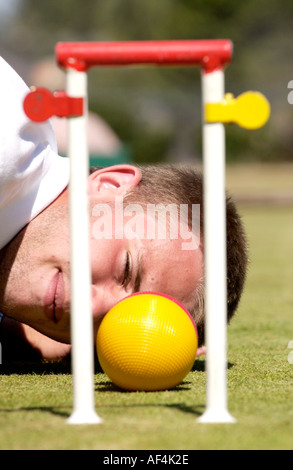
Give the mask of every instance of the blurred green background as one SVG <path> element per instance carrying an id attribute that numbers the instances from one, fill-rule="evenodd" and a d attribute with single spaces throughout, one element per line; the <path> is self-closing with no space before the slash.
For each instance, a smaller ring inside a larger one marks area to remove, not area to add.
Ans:
<path id="1" fill-rule="evenodd" d="M 226 91 L 236 95 L 249 89 L 262 91 L 271 103 L 272 114 L 267 126 L 256 131 L 247 131 L 232 125 L 227 127 L 227 162 L 291 162 L 293 155 L 293 106 L 288 103 L 288 82 L 293 79 L 293 0 L 247 0 L 243 3 L 232 0 L 83 0 L 1 0 L 0 13 L 0 54 L 16 68 L 29 85 L 42 85 L 40 75 L 34 73 L 39 65 L 54 59 L 55 44 L 59 41 L 96 41 L 227 38 L 232 40 L 234 45 L 233 61 L 226 69 Z M 119 158 L 132 160 L 138 163 L 165 162 L 201 163 L 201 106 L 200 73 L 197 68 L 126 67 L 92 69 L 89 74 L 89 108 L 107 123 L 118 138 L 121 146 L 110 149 L 112 161 L 119 153 Z M 56 69 L 45 72 L 48 88 L 58 89 L 61 85 L 58 67 L 54 65 Z"/>

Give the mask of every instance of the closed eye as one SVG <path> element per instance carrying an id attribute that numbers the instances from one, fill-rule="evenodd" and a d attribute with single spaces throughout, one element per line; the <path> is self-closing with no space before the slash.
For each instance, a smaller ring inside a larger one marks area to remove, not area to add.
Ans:
<path id="1" fill-rule="evenodd" d="M 129 283 L 131 279 L 132 275 L 132 267 L 131 256 L 129 252 L 127 250 L 126 255 L 126 257 L 124 266 L 122 282 L 123 287 L 126 287 Z"/>

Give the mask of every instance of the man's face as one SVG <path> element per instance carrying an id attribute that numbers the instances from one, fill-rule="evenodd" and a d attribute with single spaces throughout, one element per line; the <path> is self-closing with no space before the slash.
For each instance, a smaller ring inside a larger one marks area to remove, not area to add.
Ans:
<path id="1" fill-rule="evenodd" d="M 107 190 L 100 190 L 98 195 L 93 193 L 91 199 L 91 232 L 92 308 L 96 333 L 100 320 L 116 303 L 134 292 L 141 291 L 154 291 L 167 294 L 182 303 L 187 309 L 193 305 L 196 285 L 203 275 L 203 257 L 201 249 L 187 250 L 182 249 L 183 240 L 180 235 L 172 240 L 168 234 L 164 239 L 135 236 L 129 236 L 129 225 L 133 217 L 123 214 L 122 221 L 123 229 L 118 237 L 112 225 L 114 212 L 96 216 L 99 204 L 108 204 L 114 210 L 113 202 L 117 192 L 110 189 L 107 180 Z M 14 318 L 30 325 L 48 336 L 63 342 L 70 342 L 70 264 L 68 202 L 68 194 L 66 190 L 57 200 L 35 219 L 11 243 L 18 247 L 17 253 L 11 253 L 1 265 L 1 283 L 11 265 L 10 272 L 7 282 L 3 301 L 1 300 L 0 310 Z M 136 227 L 151 224 L 158 225 L 145 214 L 140 213 L 136 216 L 135 223 Z M 107 239 L 98 232 L 98 228 L 104 230 L 108 223 Z"/>

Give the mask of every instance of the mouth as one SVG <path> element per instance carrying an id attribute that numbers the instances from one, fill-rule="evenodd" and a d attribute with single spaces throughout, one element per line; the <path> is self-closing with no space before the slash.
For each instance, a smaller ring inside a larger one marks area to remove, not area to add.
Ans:
<path id="1" fill-rule="evenodd" d="M 64 283 L 62 273 L 58 270 L 50 282 L 44 298 L 44 311 L 47 318 L 51 321 L 56 324 L 60 321 L 62 317 L 64 312 L 63 308 L 64 300 Z"/>

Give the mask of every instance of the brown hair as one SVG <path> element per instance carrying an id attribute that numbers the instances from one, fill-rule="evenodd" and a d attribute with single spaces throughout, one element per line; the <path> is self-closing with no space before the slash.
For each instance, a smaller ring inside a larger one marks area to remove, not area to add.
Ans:
<path id="1" fill-rule="evenodd" d="M 203 178 L 201 173 L 192 167 L 167 165 L 157 165 L 153 166 L 138 166 L 142 174 L 141 182 L 135 187 L 129 191 L 124 198 L 124 204 L 131 203 L 151 203 L 156 204 L 160 203 L 164 205 L 174 203 L 178 205 L 187 204 L 192 209 L 192 204 L 200 204 L 200 224 L 201 236 L 203 232 Z M 226 201 L 227 225 L 227 310 L 228 322 L 232 318 L 235 313 L 239 303 L 244 286 L 248 261 L 247 246 L 246 238 L 242 222 L 235 205 L 230 196 L 227 194 Z M 196 301 L 193 308 L 190 312 L 194 319 L 197 326 L 199 343 L 200 347 L 204 342 L 204 320 L 205 316 L 204 287 L 204 278 L 196 288 Z M 191 230 L 191 209 L 189 216 L 189 227 Z"/>

